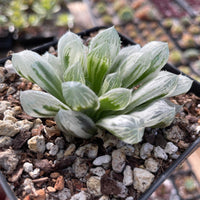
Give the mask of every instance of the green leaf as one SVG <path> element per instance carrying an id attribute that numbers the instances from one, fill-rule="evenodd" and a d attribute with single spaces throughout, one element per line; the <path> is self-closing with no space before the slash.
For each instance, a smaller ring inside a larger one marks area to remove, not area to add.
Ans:
<path id="1" fill-rule="evenodd" d="M 113 27 L 107 29 L 100 32 L 94 37 L 92 39 L 89 46 L 89 52 L 90 52 L 98 47 L 102 45 L 107 44 L 109 49 L 108 49 L 110 53 L 110 58 L 109 58 L 111 62 L 114 60 L 118 53 L 120 49 L 121 44 L 119 36 L 116 30 L 113 25 Z"/>
<path id="2" fill-rule="evenodd" d="M 138 53 L 139 52 L 141 48 L 140 45 L 132 45 L 121 49 L 119 52 L 119 53 L 114 60 L 114 61 L 110 69 L 109 68 L 109 73 L 112 73 L 117 71 L 119 67 L 120 66 L 125 64 L 128 57 L 132 56 L 134 53 Z"/>
<path id="3" fill-rule="evenodd" d="M 115 88 L 102 95 L 99 99 L 100 103 L 100 110 L 104 111 L 107 110 L 121 110 L 125 108 L 128 104 L 130 100 L 131 96 L 131 90 L 123 88 Z"/>
<path id="4" fill-rule="evenodd" d="M 144 57 L 147 57 L 149 60 L 150 65 L 149 67 L 140 77 L 134 84 L 136 85 L 142 83 L 144 83 L 150 80 L 156 76 L 162 68 L 167 62 L 168 61 L 169 53 L 168 44 L 164 42 L 155 41 L 151 41 L 153 42 L 150 42 L 143 47 L 140 52 L 144 54 Z"/>
<path id="5" fill-rule="evenodd" d="M 109 47 L 107 44 L 103 44 L 94 49 L 88 54 L 87 63 L 87 81 L 89 82 L 90 86 L 91 89 L 97 94 L 98 94 L 101 87 L 103 81 L 107 73 L 107 72 L 110 65 L 109 53 L 110 55 Z"/>
<path id="6" fill-rule="evenodd" d="M 193 80 L 187 77 L 180 74 L 179 76 L 178 74 L 178 82 L 176 88 L 167 95 L 166 97 L 170 97 L 179 95 L 185 93 L 189 91 L 192 85 L 193 81 Z"/>
<path id="7" fill-rule="evenodd" d="M 62 81 L 63 78 L 63 74 L 61 68 L 61 63 L 59 59 L 57 59 L 59 58 L 47 52 L 43 55 L 43 57 L 50 65 L 51 63 L 51 66 L 55 69 L 56 73 Z"/>
<path id="8" fill-rule="evenodd" d="M 143 119 L 144 119 L 144 126 L 147 127 L 157 127 L 161 128 L 166 127 L 170 125 L 174 119 L 176 114 L 176 110 L 180 108 L 181 106 L 171 103 L 173 102 L 168 103 L 168 101 L 164 100 L 160 100 L 155 102 L 154 102 L 149 105 L 145 106 L 142 106 L 142 107 L 135 110 L 135 111 L 129 114 L 132 116 L 139 117 Z"/>
<path id="9" fill-rule="evenodd" d="M 80 83 L 85 84 L 85 81 L 83 69 L 80 63 L 77 63 L 73 64 L 74 65 L 68 67 L 65 72 L 63 76 L 63 78 L 65 82 L 69 81 L 73 81 L 82 82 Z"/>
<path id="10" fill-rule="evenodd" d="M 68 106 L 64 104 L 53 96 L 49 94 L 44 92 L 31 90 L 27 90 L 27 91 L 20 92 L 20 98 L 21 104 L 25 112 L 29 115 L 33 117 L 41 117 L 39 118 L 46 117 L 54 117 L 60 109 L 69 109 L 69 107 Z"/>
<path id="11" fill-rule="evenodd" d="M 70 81 L 72 82 L 64 82 L 62 85 L 63 90 L 63 94 L 65 99 L 66 104 L 73 110 L 78 111 L 86 111 L 91 109 L 93 110 L 97 110 L 99 106 L 99 102 L 98 98 L 94 92 L 89 88 L 85 85 L 80 83 L 81 82 L 76 82 Z"/>
<path id="12" fill-rule="evenodd" d="M 116 73 L 109 74 L 106 76 L 101 88 L 100 93 L 99 91 L 99 96 L 103 94 L 112 89 L 121 87 L 121 81 L 122 83 L 120 75 L 118 72 L 114 72 Z"/>
<path id="13" fill-rule="evenodd" d="M 152 101 L 166 97 L 166 95 L 170 93 L 176 87 L 178 80 L 178 76 L 169 72 L 165 71 L 161 71 L 158 75 L 158 76 L 141 86 L 136 90 L 133 92 L 132 97 L 130 103 L 124 111 L 126 113 L 130 112 L 136 107 L 144 103 L 151 103 Z"/>
<path id="14" fill-rule="evenodd" d="M 97 125 L 107 130 L 111 133 L 117 137 L 121 140 L 129 144 L 134 144 L 139 143 L 142 139 L 144 132 L 144 127 L 143 120 L 137 117 L 133 117 L 129 115 L 121 115 L 117 116 L 113 116 L 107 117 L 102 119 L 97 122 Z"/>
<path id="15" fill-rule="evenodd" d="M 91 118 L 84 114 L 83 113 L 70 110 L 60 110 L 55 117 L 56 123 L 60 130 L 65 134 L 86 139 L 90 138 L 91 137 L 97 133 L 96 131 L 96 127 L 94 123 Z"/>
<path id="16" fill-rule="evenodd" d="M 32 64 L 38 61 L 44 60 L 40 55 L 32 51 L 26 50 L 23 51 L 18 53 L 14 53 L 12 56 L 12 63 L 14 68 L 19 75 L 31 81 L 33 81 L 29 79 L 29 74 L 32 74 L 33 72 L 32 68 Z"/>
<path id="17" fill-rule="evenodd" d="M 36 61 L 36 62 L 32 64 L 32 73 L 29 73 L 29 80 L 31 80 L 38 84 L 41 88 L 48 92 L 63 102 L 64 102 L 64 99 L 62 94 L 61 81 L 58 76 L 54 73 L 54 70 L 51 65 L 46 62 L 40 61 Z"/>
<path id="18" fill-rule="evenodd" d="M 67 68 L 72 65 L 78 62 L 84 67 L 86 63 L 86 49 L 87 49 L 83 44 L 81 38 L 77 35 L 69 31 L 67 33 L 62 36 L 59 40 L 58 45 L 58 56 L 61 62 L 62 72 L 64 73 Z"/>

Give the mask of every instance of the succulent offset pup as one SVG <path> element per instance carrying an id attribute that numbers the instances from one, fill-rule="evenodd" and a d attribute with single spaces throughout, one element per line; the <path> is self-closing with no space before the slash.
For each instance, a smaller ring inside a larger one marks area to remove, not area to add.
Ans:
<path id="1" fill-rule="evenodd" d="M 145 127 L 165 127 L 170 125 L 174 118 L 180 106 L 174 104 L 167 99 L 174 96 L 187 92 L 190 88 L 192 84 L 192 80 L 182 75 L 178 75 L 165 71 L 159 71 L 167 63 L 169 52 L 167 43 L 155 41 L 148 43 L 142 48 L 138 45 L 134 45 L 122 48 L 119 35 L 113 26 L 99 33 L 92 38 L 88 48 L 84 45 L 80 37 L 69 31 L 59 39 L 58 46 L 58 57 L 52 55 L 46 52 L 42 57 L 34 52 L 26 50 L 19 53 L 13 54 L 12 61 L 16 72 L 23 77 L 37 84 L 46 92 L 40 91 L 29 90 L 21 92 L 20 97 L 21 103 L 25 112 L 31 116 L 36 117 L 54 117 L 58 127 L 64 134 L 67 139 L 71 137 L 89 138 L 97 133 L 97 126 L 105 129 L 126 143 L 133 144 L 140 142 L 143 136 Z"/>

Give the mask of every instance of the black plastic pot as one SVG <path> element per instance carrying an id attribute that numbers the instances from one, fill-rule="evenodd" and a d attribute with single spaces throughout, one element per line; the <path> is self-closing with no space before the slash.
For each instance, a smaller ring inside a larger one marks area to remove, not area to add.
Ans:
<path id="1" fill-rule="evenodd" d="M 200 145 L 200 137 L 190 145 L 188 149 L 187 149 L 180 155 L 178 159 L 174 161 L 166 171 L 156 179 L 150 187 L 140 198 L 140 200 L 147 200 L 150 196 L 162 183 L 166 178 L 168 178 L 178 165 L 185 161 L 186 158 L 197 149 Z M 0 174 L 0 182 L 7 196 L 9 196 L 10 200 L 16 200 L 16 198 L 11 191 L 5 179 L 6 178 L 3 178 L 1 172 Z M 57 43 L 57 41 L 53 41 L 35 48 L 31 50 L 41 54 L 45 52 L 52 46 L 56 47 Z M 94 33 L 102 29 L 107 28 L 108 27 L 102 26 L 98 27 L 95 27 L 82 32 L 78 33 L 82 38 L 90 36 L 90 34 Z M 200 97 L 200 83 L 195 80 L 194 80 L 191 88 L 189 92 L 191 92 Z M 176 74 L 180 74 L 186 75 L 183 73 L 173 66 L 169 64 L 166 64 L 163 68 L 163 69 Z M 122 45 L 127 46 L 125 45 L 130 45 L 137 44 L 129 38 L 119 33 L 122 43 Z M 5 58 L 0 60 L 0 65 L 3 65 L 6 60 L 11 58 L 11 56 L 7 58 Z M 189 77 L 190 78 L 192 79 L 193 78 Z"/>

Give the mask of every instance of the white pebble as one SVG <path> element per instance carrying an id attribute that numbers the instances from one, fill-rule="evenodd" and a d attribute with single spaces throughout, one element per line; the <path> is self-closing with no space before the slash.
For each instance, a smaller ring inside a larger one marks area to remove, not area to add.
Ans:
<path id="1" fill-rule="evenodd" d="M 164 149 L 163 149 L 159 146 L 158 146 L 154 148 L 154 154 L 155 158 L 159 158 L 165 160 L 169 159 L 168 158 L 167 154 L 165 153 Z"/>
<path id="2" fill-rule="evenodd" d="M 168 142 L 166 145 L 165 149 L 164 149 L 166 153 L 168 153 L 170 155 L 174 154 L 178 151 L 178 147 L 171 142 Z"/>
<path id="3" fill-rule="evenodd" d="M 23 167 L 24 171 L 28 173 L 33 171 L 33 164 L 28 162 L 25 162 L 23 165 Z"/>
<path id="4" fill-rule="evenodd" d="M 97 166 L 101 166 L 101 165 L 110 163 L 111 159 L 111 156 L 109 155 L 103 155 L 105 156 L 100 156 L 96 158 L 93 162 L 93 165 Z"/>

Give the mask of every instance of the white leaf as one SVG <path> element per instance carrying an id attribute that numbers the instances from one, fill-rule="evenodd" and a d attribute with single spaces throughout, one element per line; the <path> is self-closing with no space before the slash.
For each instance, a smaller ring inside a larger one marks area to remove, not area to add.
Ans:
<path id="1" fill-rule="evenodd" d="M 70 81 L 72 82 L 64 82 L 62 85 L 63 91 L 63 95 L 65 99 L 67 105 L 71 108 L 76 111 L 82 111 L 91 109 L 93 110 L 97 110 L 99 106 L 99 103 L 98 98 L 94 92 L 89 88 L 85 85 L 80 83 L 81 82 L 76 82 Z"/>
<path id="2" fill-rule="evenodd" d="M 59 128 L 64 134 L 68 134 L 72 136 L 87 139 L 91 137 L 98 132 L 96 132 L 96 127 L 93 121 L 86 115 L 80 112 L 78 112 L 70 110 L 60 110 L 56 116 L 55 118 L 56 122 L 56 123 Z"/>
<path id="3" fill-rule="evenodd" d="M 139 143 L 142 139 L 144 132 L 144 127 L 143 120 L 137 117 L 133 117 L 129 115 L 121 115 L 117 116 L 113 116 L 107 117 L 102 119 L 97 122 L 97 125 L 107 130 L 111 133 L 117 137 L 121 140 L 129 144 L 134 144 Z"/>
<path id="4" fill-rule="evenodd" d="M 53 96 L 49 94 L 44 92 L 31 90 L 27 90 L 20 93 L 20 98 L 21 104 L 23 108 L 26 113 L 33 117 L 54 117 L 60 109 L 69 109 L 69 107 L 68 106 L 64 104 Z"/>

